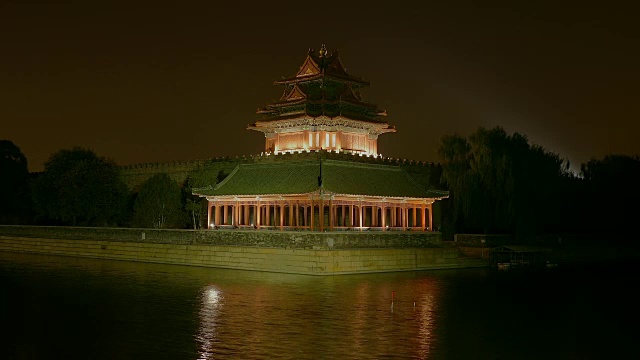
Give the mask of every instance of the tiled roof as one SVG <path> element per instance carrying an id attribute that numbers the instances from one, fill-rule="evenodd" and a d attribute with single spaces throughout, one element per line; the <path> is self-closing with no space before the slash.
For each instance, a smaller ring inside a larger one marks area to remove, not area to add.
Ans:
<path id="1" fill-rule="evenodd" d="M 328 78 L 332 78 L 337 80 L 347 82 L 359 86 L 369 86 L 369 82 L 361 78 L 349 74 L 344 67 L 340 59 L 337 50 L 329 55 L 324 47 L 318 52 L 310 50 L 305 60 L 297 73 L 293 76 L 275 82 L 274 84 L 289 84 Z"/>
<path id="2" fill-rule="evenodd" d="M 381 118 L 387 114 L 374 104 L 363 101 L 359 89 L 370 84 L 363 79 L 349 75 L 340 60 L 337 51 L 329 55 L 324 46 L 318 51 L 311 50 L 297 73 L 292 77 L 275 82 L 275 84 L 284 85 L 285 89 L 283 96 L 276 101 L 256 111 L 263 116 L 261 122 L 279 121 L 292 115 L 316 117 L 325 116 L 331 118 L 340 116 L 355 120 L 377 123 L 387 123 L 387 119 Z M 256 130 L 255 122 L 250 128 Z"/>
<path id="3" fill-rule="evenodd" d="M 205 196 L 254 195 L 283 195 L 312 193 L 319 190 L 318 178 L 322 166 L 322 189 L 324 193 L 328 193 L 344 195 L 355 195 L 418 198 L 441 198 L 449 196 L 447 191 L 427 190 L 423 189 L 411 176 L 398 166 L 382 165 L 333 160 L 243 164 L 237 166 L 231 174 L 216 186 L 206 188 L 194 189 L 194 194 Z"/>

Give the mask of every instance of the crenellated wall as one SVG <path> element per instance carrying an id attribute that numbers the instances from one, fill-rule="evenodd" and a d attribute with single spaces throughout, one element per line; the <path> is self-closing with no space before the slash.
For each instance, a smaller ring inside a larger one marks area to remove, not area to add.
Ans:
<path id="1" fill-rule="evenodd" d="M 129 165 L 120 167 L 121 175 L 125 182 L 132 191 L 137 191 L 143 183 L 156 174 L 165 173 L 181 185 L 190 176 L 209 176 L 213 178 L 214 182 L 220 171 L 228 173 L 238 164 L 243 160 L 239 158 L 222 157 L 203 160 L 180 161 L 165 163 L 148 163 Z"/>

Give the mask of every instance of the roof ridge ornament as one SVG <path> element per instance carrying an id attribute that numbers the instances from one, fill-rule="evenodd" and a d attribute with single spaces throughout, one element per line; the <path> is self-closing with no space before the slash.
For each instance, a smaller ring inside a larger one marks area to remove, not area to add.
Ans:
<path id="1" fill-rule="evenodd" d="M 319 51 L 319 55 L 322 59 L 322 57 L 326 57 L 327 51 L 325 44 L 323 44 L 322 43 L 321 48 Z"/>

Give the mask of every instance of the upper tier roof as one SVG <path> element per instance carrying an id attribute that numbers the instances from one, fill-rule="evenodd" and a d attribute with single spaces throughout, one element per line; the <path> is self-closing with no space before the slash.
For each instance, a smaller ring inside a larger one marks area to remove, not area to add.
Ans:
<path id="1" fill-rule="evenodd" d="M 334 50 L 329 56 L 324 45 L 321 48 L 317 53 L 314 49 L 310 49 L 306 58 L 299 70 L 294 76 L 290 77 L 274 82 L 274 84 L 284 85 L 306 81 L 316 80 L 327 77 L 351 84 L 356 87 L 369 86 L 370 84 L 362 78 L 348 74 L 339 57 L 337 50 Z"/>
<path id="2" fill-rule="evenodd" d="M 256 111 L 264 117 L 248 128 L 257 130 L 257 123 L 271 122 L 299 117 L 315 118 L 326 117 L 331 119 L 340 117 L 373 123 L 388 123 L 385 119 L 386 111 L 380 109 L 374 104 L 366 102 L 360 95 L 360 88 L 370 84 L 361 78 L 349 75 L 342 64 L 336 51 L 329 55 L 324 45 L 319 51 L 310 50 L 304 62 L 296 74 L 290 78 L 274 82 L 285 87 L 284 94 L 280 99 Z"/>
<path id="3" fill-rule="evenodd" d="M 331 118 L 341 116 L 372 122 L 384 122 L 380 117 L 386 116 L 386 112 L 379 109 L 376 105 L 368 103 L 362 100 L 360 96 L 354 91 L 350 85 L 346 85 L 339 95 L 333 94 L 328 94 L 322 90 L 314 96 L 309 96 L 302 88 L 295 84 L 288 93 L 286 91 L 282 98 L 278 101 L 268 105 L 262 109 L 257 110 L 257 114 L 263 114 L 272 119 L 276 118 L 281 119 L 287 118 L 294 114 L 299 116 L 301 114 L 313 117 L 327 116 Z"/>

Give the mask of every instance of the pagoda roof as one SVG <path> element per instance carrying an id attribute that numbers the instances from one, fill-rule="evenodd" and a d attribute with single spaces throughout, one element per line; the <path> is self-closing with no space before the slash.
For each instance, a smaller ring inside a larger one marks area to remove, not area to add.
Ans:
<path id="1" fill-rule="evenodd" d="M 399 198 L 440 199 L 448 197 L 448 191 L 426 190 L 419 185 L 408 173 L 398 166 L 359 163 L 355 162 L 323 159 L 324 160 L 272 163 L 240 164 L 221 182 L 214 186 L 192 190 L 194 194 L 207 197 L 214 196 L 251 196 L 308 194 L 321 192 L 327 194 L 361 196 L 369 196 Z M 322 176 L 322 185 L 319 186 L 318 176 Z"/>
<path id="2" fill-rule="evenodd" d="M 324 44 L 318 52 L 310 49 L 306 58 L 296 74 L 273 83 L 281 85 L 317 80 L 325 78 L 332 78 L 342 82 L 346 82 L 360 86 L 370 86 L 369 82 L 360 77 L 358 77 L 348 74 L 341 61 L 337 50 L 333 51 L 329 56 L 327 52 Z"/>
<path id="3" fill-rule="evenodd" d="M 325 91 L 320 91 L 320 97 L 316 99 L 309 98 L 305 90 L 296 84 L 289 90 L 284 93 L 280 100 L 268 105 L 267 108 L 286 106 L 303 102 L 305 100 L 309 103 L 319 103 L 323 102 L 330 103 L 336 103 L 342 100 L 354 104 L 366 107 L 377 108 L 377 106 L 371 103 L 364 101 L 358 91 L 356 90 L 350 85 L 345 86 L 339 97 L 327 97 Z"/>
<path id="4" fill-rule="evenodd" d="M 288 98 L 272 104 L 267 105 L 265 108 L 258 110 L 258 113 L 268 113 L 272 111 L 276 112 L 278 108 L 300 104 L 334 104 L 347 103 L 371 109 L 377 112 L 375 113 L 381 112 L 376 105 L 369 103 L 365 102 L 354 97 L 344 97 L 333 99 L 322 98 L 315 100 L 307 99 L 304 95 L 301 97 L 294 97 Z"/>
<path id="5" fill-rule="evenodd" d="M 306 109 L 302 109 L 288 112 L 278 113 L 273 110 L 265 109 L 257 112 L 261 114 L 268 114 L 266 118 L 255 122 L 254 125 L 259 124 L 274 123 L 283 120 L 294 120 L 299 118 L 316 119 L 325 118 L 334 119 L 338 118 L 374 124 L 387 124 L 387 122 L 381 119 L 377 119 L 363 114 L 359 114 L 344 112 L 337 113 L 333 115 L 329 115 L 323 112 L 318 114 L 312 113 Z M 381 112 L 376 115 L 379 116 L 386 116 L 386 112 Z"/>
<path id="6" fill-rule="evenodd" d="M 376 127 L 381 124 L 389 124 L 385 118 L 387 113 L 376 105 L 365 101 L 360 94 L 360 88 L 368 83 L 361 78 L 355 77 L 347 73 L 336 51 L 328 55 L 325 45 L 318 51 L 310 50 L 298 72 L 293 77 L 275 82 L 285 87 L 282 97 L 278 100 L 257 109 L 256 113 L 261 115 L 261 119 L 248 126 L 248 129 L 260 131 L 277 127 L 281 124 L 290 128 L 294 122 L 304 125 L 326 121 L 349 122 L 358 123 L 356 128 L 368 128 L 372 126 Z M 335 80 L 325 81 L 327 76 Z M 364 125 L 359 123 L 369 123 Z M 391 132 L 396 130 L 387 130 Z"/>
<path id="7" fill-rule="evenodd" d="M 257 110 L 256 113 L 268 116 L 264 121 L 288 118 L 293 114 L 294 116 L 304 115 L 312 117 L 329 116 L 329 117 L 344 116 L 352 117 L 354 119 L 377 123 L 386 121 L 377 118 L 388 114 L 384 111 L 379 109 L 377 105 L 366 102 L 362 100 L 358 92 L 352 86 L 347 85 L 338 97 L 325 97 L 325 93 L 321 92 L 320 97 L 314 98 L 309 97 L 302 88 L 295 84 L 290 91 L 286 92 L 280 100 Z M 343 104 L 348 104 L 353 105 L 358 108 L 362 108 L 367 115 L 352 111 L 346 111 L 342 108 L 338 111 L 332 111 L 328 113 L 323 109 L 319 112 L 315 111 L 310 112 L 307 108 L 288 111 L 287 108 L 302 105 L 330 105 L 339 107 Z"/>
<path id="8" fill-rule="evenodd" d="M 307 96 L 303 90 L 296 84 L 288 94 L 284 98 L 284 100 L 291 101 L 299 100 L 301 99 L 305 99 Z"/>

